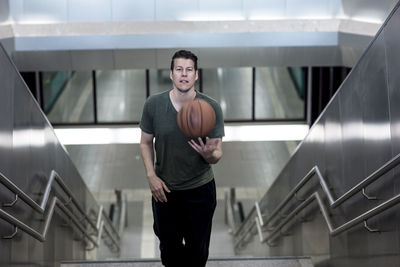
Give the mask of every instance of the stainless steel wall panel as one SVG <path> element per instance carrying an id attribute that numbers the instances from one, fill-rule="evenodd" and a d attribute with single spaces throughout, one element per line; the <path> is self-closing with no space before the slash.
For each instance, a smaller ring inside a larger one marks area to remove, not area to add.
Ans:
<path id="1" fill-rule="evenodd" d="M 398 103 L 400 103 L 400 81 L 398 71 L 400 68 L 400 54 L 398 51 L 400 40 L 400 36 L 397 32 L 400 25 L 400 10 L 397 10 L 392 19 L 392 23 L 387 26 L 384 31 L 385 49 L 386 53 L 385 57 L 387 65 L 388 79 L 389 102 L 391 123 L 391 136 L 392 140 L 393 154 L 400 153 L 400 111 L 397 107 Z"/>
<path id="2" fill-rule="evenodd" d="M 398 1 L 396 0 L 384 0 L 380 1 L 370 0 L 346 0 L 342 2 L 342 6 L 345 17 L 346 16 L 354 19 L 370 21 L 384 21 L 390 12 Z"/>
<path id="3" fill-rule="evenodd" d="M 8 0 L 0 0 L 0 22 L 8 21 L 9 19 L 9 5 Z"/>
<path id="4" fill-rule="evenodd" d="M 31 198 L 39 204 L 42 199 L 44 190 L 50 177 L 51 170 L 55 170 L 60 174 L 61 178 L 70 189 L 84 210 L 95 210 L 94 218 L 98 210 L 98 206 L 69 157 L 67 152 L 58 141 L 52 128 L 20 76 L 6 55 L 4 51 L 0 49 L 0 66 L 2 70 L 0 77 L 2 81 L 0 103 L 1 116 L 0 121 L 0 156 L 3 158 L 0 163 L 0 171 Z M 56 208 L 48 231 L 45 237 L 45 241 L 41 242 L 20 230 L 12 240 L 6 240 L 0 239 L 0 263 L 8 266 L 17 264 L 26 265 L 54 266 L 61 260 L 83 259 L 86 257 L 83 243 L 72 240 L 77 232 L 69 226 L 64 228 L 65 221 L 70 225 L 69 219 L 65 220 L 65 215 Z M 42 234 L 44 225 L 44 217 L 48 214 L 49 201 L 43 215 L 33 209 L 20 199 L 13 207 L 1 207 L 7 212 L 25 224 Z M 65 202 L 69 199 L 57 183 L 53 183 L 50 199 L 55 195 L 61 200 Z M 14 199 L 14 195 L 1 184 L 0 189 L 0 202 L 9 203 Z M 1 236 L 13 234 L 13 227 L 1 219 L 0 224 L 0 232 Z M 83 215 L 75 208 L 71 208 L 80 219 Z"/>
<path id="5" fill-rule="evenodd" d="M 352 71 L 352 75 L 349 75 L 346 82 L 343 86 L 342 92 L 338 96 L 340 99 L 340 111 L 342 119 L 341 123 L 343 139 L 342 145 L 343 153 L 343 178 L 339 181 L 341 186 L 335 190 L 335 195 L 340 196 L 350 189 L 354 184 L 353 180 L 360 180 L 366 175 L 364 171 L 364 158 L 359 156 L 364 144 L 363 139 L 364 130 L 362 116 L 362 104 L 359 85 L 360 83 L 360 70 L 357 68 Z"/>
<path id="6" fill-rule="evenodd" d="M 343 171 L 343 167 L 344 163 L 343 158 L 343 152 L 342 148 L 343 140 L 340 109 L 339 102 L 339 98 L 334 98 L 330 103 L 328 107 L 325 111 L 325 117 L 324 125 L 325 135 L 324 148 L 325 162 L 324 175 L 333 191 L 336 192 L 342 187 L 341 180 L 342 182 L 344 176 Z"/>
<path id="7" fill-rule="evenodd" d="M 10 116 L 0 116 L 0 169 L 3 174 L 7 176 L 11 175 L 12 169 L 11 167 L 12 159 L 11 155 L 12 151 L 12 135 L 13 123 L 12 118 L 13 114 L 12 111 L 13 95 L 11 91 L 1 89 L 4 88 L 13 88 L 15 83 L 15 79 L 6 79 L 11 76 L 11 71 L 7 69 L 8 59 L 6 58 L 4 53 L 0 53 L 0 69 L 2 70 L 0 73 L 0 79 L 2 82 L 0 89 L 0 114 L 10 114 Z M 12 250 L 12 241 L 10 240 L 0 239 L 0 265 L 5 265 L 9 264 Z M 13 198 L 8 189 L 1 185 L 0 186 L 0 203 L 9 203 Z M 4 221 L 0 220 L 0 236 L 5 236 L 10 235 L 13 231 L 13 227 Z"/>
<path id="8" fill-rule="evenodd" d="M 317 47 L 303 47 L 232 47 L 228 49 L 219 47 L 211 48 L 189 48 L 199 56 L 199 67 L 204 68 L 250 66 L 276 66 L 280 67 L 293 66 L 339 66 L 344 65 L 349 66 L 353 66 L 355 62 L 360 56 L 363 50 L 349 48 L 343 49 L 337 46 Z M 106 69 L 169 68 L 170 57 L 180 48 L 174 48 L 172 49 L 135 49 L 93 50 L 78 50 L 77 53 L 69 51 L 23 51 L 13 52 L 13 59 L 15 63 L 20 71 L 31 71 L 38 70 L 43 71 L 78 70 Z"/>
<path id="9" fill-rule="evenodd" d="M 340 49 L 341 61 L 342 62 L 341 65 L 347 67 L 351 67 L 355 66 L 355 65 L 364 51 L 364 49 L 360 48 L 341 47 Z"/>
<path id="10" fill-rule="evenodd" d="M 365 173 L 369 175 L 386 162 L 393 157 L 391 145 L 391 135 L 388 96 L 387 73 L 385 57 L 384 35 L 382 34 L 375 40 L 374 44 L 364 56 L 363 64 L 360 64 L 361 77 L 361 84 L 363 92 L 362 100 L 363 104 L 364 146 L 363 154 L 365 159 Z M 369 235 L 370 241 L 369 249 L 367 253 L 374 253 L 380 255 L 392 254 L 394 249 L 396 252 L 399 248 L 397 241 L 393 234 L 396 227 L 395 218 L 393 213 L 388 213 L 387 217 L 382 215 L 376 218 L 370 220 L 372 225 L 377 228 L 386 229 L 380 236 L 376 237 Z M 394 196 L 393 171 L 390 171 L 365 189 L 368 194 L 374 195 L 382 201 L 390 198 Z M 372 200 L 364 204 L 364 208 L 371 208 L 376 205 Z"/>
<path id="11" fill-rule="evenodd" d="M 385 56 L 385 52 L 383 35 L 380 35 L 375 41 L 373 46 L 367 52 L 359 65 L 360 73 L 360 94 L 363 105 L 364 142 L 365 146 L 363 153 L 366 157 L 365 172 L 369 174 L 385 162 L 391 158 L 390 143 L 390 126 L 388 104 L 387 76 Z"/>
<path id="12" fill-rule="evenodd" d="M 44 51 L 32 52 L 26 51 L 28 52 L 23 52 L 13 53 L 13 60 L 18 68 L 20 70 L 33 71 L 37 70 L 46 71 L 57 70 L 55 71 L 68 70 L 72 70 L 72 57 L 70 51 Z"/>
<path id="13" fill-rule="evenodd" d="M 0 43 L 2 44 L 8 55 L 10 55 L 14 52 L 15 48 L 14 43 L 14 38 L 3 38 L 5 39 L 0 39 Z"/>
<path id="14" fill-rule="evenodd" d="M 324 18 L 328 18 L 332 17 L 337 14 L 331 14 L 333 13 L 330 9 L 330 0 L 325 0 L 316 2 L 312 0 L 306 0 L 300 2 L 296 0 L 286 0 L 286 16 L 294 17 L 299 18 L 313 18 L 317 17 Z"/>
<path id="15" fill-rule="evenodd" d="M 205 20 L 237 20 L 244 19 L 242 0 L 222 0 L 218 1 L 208 0 L 199 0 L 199 13 L 200 19 Z"/>
<path id="16" fill-rule="evenodd" d="M 265 214 L 271 213 L 286 196 L 287 192 L 304 176 L 305 169 L 318 165 L 329 186 L 333 191 L 335 200 L 342 196 L 393 157 L 400 152 L 398 122 L 400 114 L 399 98 L 400 80 L 397 75 L 400 59 L 398 48 L 400 42 L 398 31 L 400 24 L 400 14 L 397 10 L 387 23 L 357 64 L 327 107 L 316 122 L 262 200 L 261 206 Z M 290 230 L 294 234 L 290 242 L 296 243 L 293 253 L 303 255 L 318 255 L 322 258 L 315 257 L 316 266 L 362 267 L 383 266 L 399 266 L 400 250 L 399 226 L 400 210 L 398 204 L 367 220 L 367 225 L 373 229 L 378 229 L 381 233 L 370 233 L 361 222 L 350 229 L 335 236 L 327 236 L 326 225 L 316 210 L 312 214 L 312 223 L 297 222 Z M 365 188 L 368 195 L 377 197 L 377 200 L 369 200 L 359 191 L 337 207 L 329 209 L 329 215 L 334 229 L 366 212 L 400 193 L 399 172 L 400 168 L 398 167 L 383 175 Z M 288 248 L 293 244 L 285 244 L 287 238 L 281 237 L 277 247 L 269 249 L 269 255 L 288 255 Z M 319 185 L 310 183 L 305 189 L 300 190 L 301 196 L 317 191 L 323 195 Z M 292 199 L 282 211 L 292 210 L 297 206 Z M 317 237 L 329 239 L 329 244 L 317 241 Z M 274 202 L 272 206 L 264 201 Z M 279 198 L 278 202 L 272 198 Z M 303 241 L 300 245 L 298 239 Z"/>
<path id="17" fill-rule="evenodd" d="M 43 22 L 62 22 L 67 21 L 68 12 L 67 7 L 67 1 L 65 0 L 58 1 L 46 0 L 23 0 L 22 6 L 23 4 L 22 14 L 19 13 L 17 19 L 22 22 L 40 21 Z"/>
<path id="18" fill-rule="evenodd" d="M 97 51 L 71 51 L 71 64 L 73 70 L 91 70 L 98 69 L 98 66 L 102 66 L 102 69 L 114 69 L 114 62 L 112 50 L 99 50 Z"/>
<path id="19" fill-rule="evenodd" d="M 13 113 L 12 107 L 13 99 L 13 95 L 11 91 L 5 90 L 0 90 L 0 114 L 8 114 L 11 116 L 0 116 L 0 168 L 1 172 L 7 176 L 11 174 L 11 160 L 10 154 L 12 150 L 12 135 L 13 123 L 12 119 Z M 2 70 L 0 73 L 0 79 L 2 82 L 1 88 L 13 88 L 15 84 L 15 79 L 5 79 L 11 76 L 11 71 L 7 69 L 5 64 L 8 60 L 3 53 L 0 53 L 0 69 Z M 0 194 L 0 198 L 2 198 L 2 194 Z"/>
<path id="20" fill-rule="evenodd" d="M 141 50 L 114 50 L 113 54 L 114 54 L 115 69 L 142 69 L 146 68 L 150 69 L 152 68 L 156 68 L 156 63 L 157 57 L 154 49 L 143 49 Z"/>
<path id="21" fill-rule="evenodd" d="M 48 21 L 99 21 L 122 20 L 213 20 L 223 19 L 227 20 L 238 19 L 271 19 L 294 18 L 330 18 L 340 17 L 343 11 L 345 16 L 357 19 L 366 19 L 383 21 L 396 2 L 395 0 L 385 0 L 378 3 L 373 0 L 347 0 L 343 1 L 337 0 L 325 0 L 317 2 L 310 0 L 300 2 L 295 0 L 279 1 L 243 0 L 227 1 L 195 0 L 188 6 L 186 1 L 182 0 L 165 1 L 161 0 L 104 0 L 98 1 L 92 0 L 88 1 L 68 0 L 51 1 L 27 0 L 11 0 L 9 5 L 14 20 L 20 22 L 31 21 L 35 22 Z"/>
<path id="22" fill-rule="evenodd" d="M 207 62 L 207 66 L 214 67 L 212 66 L 217 67 L 219 64 L 219 62 L 224 62 L 226 67 L 236 67 L 241 65 L 241 58 L 240 53 L 236 53 L 238 52 L 238 48 L 229 48 L 209 49 L 205 48 L 200 51 L 199 57 L 201 61 Z"/>
<path id="23" fill-rule="evenodd" d="M 392 144 L 393 155 L 400 153 L 400 111 L 398 108 L 398 104 L 400 100 L 400 79 L 398 73 L 400 65 L 400 53 L 398 52 L 398 48 L 400 41 L 400 37 L 397 33 L 400 25 L 400 12 L 398 9 L 392 18 L 392 22 L 385 28 L 384 33 L 386 53 L 386 59 L 388 74 L 388 87 L 389 95 L 390 117 L 390 121 Z M 396 194 L 400 193 L 400 167 L 394 168 L 394 191 Z M 395 216 L 397 217 L 391 219 L 395 222 L 400 222 L 400 210 L 397 209 Z M 396 232 L 399 233 L 400 229 L 400 223 L 396 223 Z M 397 243 L 400 247 L 400 235 L 397 234 Z M 400 266 L 398 254 L 395 258 L 397 262 Z"/>
<path id="24" fill-rule="evenodd" d="M 194 19 L 189 19 L 198 16 L 199 12 L 199 8 L 198 5 L 200 0 L 196 0 L 192 1 L 190 5 L 187 5 L 187 2 L 184 0 L 173 0 L 169 1 L 157 0 L 153 0 L 155 4 L 154 12 L 155 20 L 196 20 Z M 185 8 L 181 7 L 185 6 Z"/>
<path id="25" fill-rule="evenodd" d="M 112 6 L 112 1 L 108 0 L 88 0 L 84 1 L 74 0 L 67 0 L 68 20 L 70 22 L 78 22 L 87 21 L 91 22 L 106 21 L 112 21 L 112 12 L 111 14 Z"/>
<path id="26" fill-rule="evenodd" d="M 247 19 L 261 20 L 262 19 L 278 19 L 286 17 L 286 1 L 266 0 L 243 0 L 244 13 Z"/>
<path id="27" fill-rule="evenodd" d="M 134 20 L 141 21 L 151 21 L 155 19 L 155 0 L 112 0 L 112 21 L 130 21 Z"/>
<path id="28" fill-rule="evenodd" d="M 171 59 L 173 55 L 178 49 L 164 49 L 160 50 L 156 50 L 156 65 L 155 67 L 159 69 L 170 69 L 170 65 Z M 196 54 L 197 51 L 196 50 L 192 50 L 192 52 Z M 201 64 L 199 61 L 198 64 Z"/>
<path id="29" fill-rule="evenodd" d="M 355 49 L 358 48 L 364 50 L 365 50 L 370 43 L 373 39 L 373 36 L 361 35 L 352 34 L 343 32 L 339 32 L 338 35 L 340 47 L 341 46 L 345 48 L 351 48 Z"/>

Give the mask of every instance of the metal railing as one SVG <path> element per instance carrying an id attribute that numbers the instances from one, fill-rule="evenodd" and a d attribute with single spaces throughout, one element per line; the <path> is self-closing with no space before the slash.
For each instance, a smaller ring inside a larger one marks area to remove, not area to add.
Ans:
<path id="1" fill-rule="evenodd" d="M 44 226 L 41 232 L 36 230 L 4 210 L 0 208 L 0 218 L 1 218 L 14 226 L 15 228 L 14 232 L 10 235 L 2 238 L 13 238 L 19 229 L 30 235 L 36 239 L 42 242 L 46 241 L 46 235 L 52 219 L 56 206 L 66 215 L 79 230 L 87 240 L 93 244 L 92 248 L 99 247 L 101 238 L 104 231 L 112 242 L 114 248 L 118 251 L 120 250 L 120 237 L 104 210 L 102 206 L 100 206 L 97 216 L 97 223 L 93 222 L 79 204 L 76 198 L 57 173 L 56 171 L 52 170 L 48 181 L 40 204 L 37 203 L 9 179 L 0 172 L 0 183 L 2 184 L 15 194 L 14 202 L 3 204 L 3 207 L 12 207 L 20 199 L 28 205 L 34 210 L 43 215 L 45 213 L 47 204 L 54 184 L 56 182 L 64 192 L 68 199 L 64 204 L 59 197 L 53 196 L 50 202 L 44 221 Z M 72 203 L 79 212 L 82 217 L 80 218 L 71 210 L 67 207 Z M 91 228 L 92 232 L 90 233 L 85 229 L 88 224 Z M 96 235 L 96 240 L 91 236 Z M 87 225 L 83 223 L 87 221 Z M 105 225 L 106 221 L 107 228 Z"/>
<path id="2" fill-rule="evenodd" d="M 400 202 L 400 194 L 395 196 L 336 228 L 333 227 L 329 215 L 327 208 L 323 202 L 318 192 L 313 193 L 290 213 L 284 216 L 284 220 L 275 226 L 269 226 L 270 223 L 275 220 L 277 216 L 284 208 L 291 199 L 296 196 L 298 192 L 310 179 L 316 175 L 323 191 L 329 203 L 329 208 L 335 208 L 357 193 L 361 191 L 363 195 L 368 199 L 376 199 L 365 194 L 365 187 L 372 183 L 380 177 L 392 169 L 400 163 L 400 153 L 384 164 L 378 169 L 337 199 L 335 200 L 332 193 L 327 184 L 318 167 L 314 166 L 297 184 L 265 220 L 264 219 L 265 216 L 261 214 L 261 210 L 258 201 L 255 205 L 246 219 L 234 234 L 235 238 L 235 248 L 239 248 L 249 233 L 251 233 L 255 225 L 260 238 L 260 242 L 267 242 L 267 244 L 272 245 L 270 242 L 278 238 L 281 234 L 282 228 L 302 210 L 315 200 L 316 200 L 326 223 L 329 229 L 330 235 L 334 236 L 345 231 L 358 224 L 364 221 L 364 225 L 369 231 L 376 232 L 367 226 L 366 220 L 384 211 Z M 263 237 L 263 229 L 268 227 L 271 232 L 268 236 Z"/>

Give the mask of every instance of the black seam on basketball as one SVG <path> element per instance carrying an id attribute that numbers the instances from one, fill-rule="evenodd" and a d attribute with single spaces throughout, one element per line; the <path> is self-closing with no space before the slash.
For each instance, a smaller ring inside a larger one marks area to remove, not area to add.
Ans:
<path id="1" fill-rule="evenodd" d="M 183 133 L 185 133 L 184 129 L 183 118 L 183 112 L 182 107 L 179 114 L 179 118 L 180 122 L 179 127 Z"/>
<path id="2" fill-rule="evenodd" d="M 200 137 L 203 137 L 204 133 L 203 132 L 203 119 L 202 106 L 200 100 L 197 101 L 199 106 L 200 112 Z"/>
<path id="3" fill-rule="evenodd" d="M 186 120 L 188 128 L 188 132 L 190 136 L 190 137 L 194 137 L 194 135 L 192 131 L 193 124 L 192 123 L 192 115 L 191 117 L 192 111 L 192 107 L 190 104 L 186 111 L 187 115 L 186 113 Z"/>

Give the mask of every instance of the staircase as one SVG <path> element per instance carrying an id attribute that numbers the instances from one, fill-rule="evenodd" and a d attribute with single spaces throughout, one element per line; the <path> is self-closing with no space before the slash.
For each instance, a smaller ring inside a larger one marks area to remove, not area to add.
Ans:
<path id="1" fill-rule="evenodd" d="M 280 257 L 278 258 L 238 258 L 216 259 L 210 259 L 207 264 L 207 267 L 249 267 L 247 266 L 256 267 L 314 267 L 310 259 L 311 258 L 301 257 Z M 107 266 L 114 267 L 161 267 L 163 266 L 159 260 L 110 260 L 108 261 L 99 261 L 65 262 L 61 264 L 61 267 L 103 267 Z"/>

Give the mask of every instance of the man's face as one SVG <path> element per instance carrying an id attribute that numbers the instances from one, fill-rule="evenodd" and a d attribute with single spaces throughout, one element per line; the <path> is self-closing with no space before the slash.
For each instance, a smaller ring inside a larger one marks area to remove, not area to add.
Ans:
<path id="1" fill-rule="evenodd" d="M 190 59 L 181 58 L 178 58 L 174 59 L 174 67 L 172 71 L 170 73 L 170 77 L 173 83 L 174 87 L 180 91 L 181 92 L 186 92 L 193 88 L 196 80 L 198 79 L 198 73 L 196 69 L 195 71 L 194 62 Z"/>

